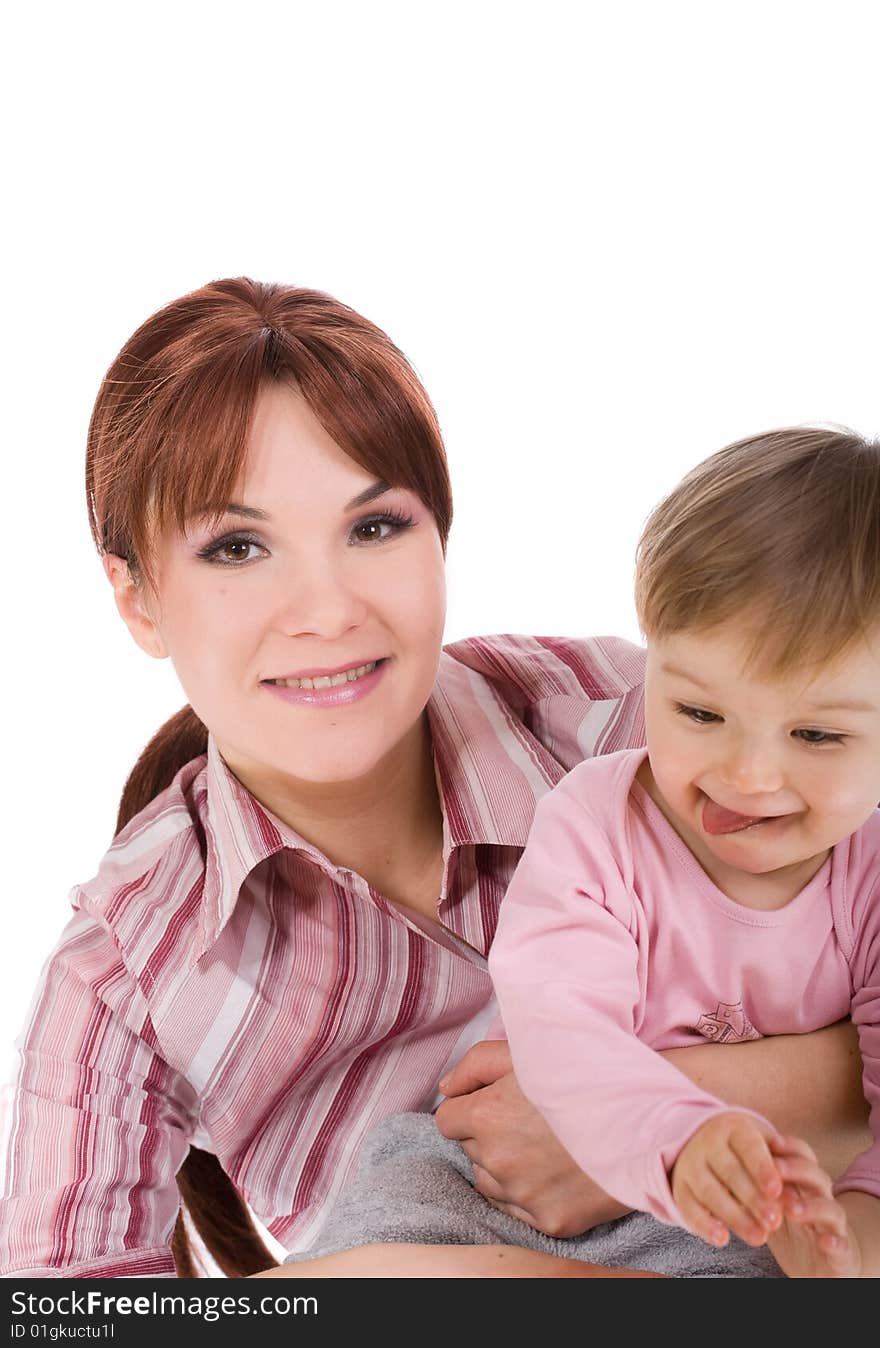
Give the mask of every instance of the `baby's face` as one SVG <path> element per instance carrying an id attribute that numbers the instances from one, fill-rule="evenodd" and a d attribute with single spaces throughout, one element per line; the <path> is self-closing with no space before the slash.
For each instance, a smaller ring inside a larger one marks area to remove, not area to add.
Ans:
<path id="1" fill-rule="evenodd" d="M 705 634 L 687 633 L 648 643 L 646 686 L 647 743 L 656 800 L 704 868 L 724 891 L 744 872 L 754 876 L 778 874 L 793 882 L 793 893 L 819 869 L 830 848 L 860 827 L 880 802 L 880 632 L 858 642 L 834 663 L 770 681 L 744 669 L 744 633 L 729 626 Z"/>

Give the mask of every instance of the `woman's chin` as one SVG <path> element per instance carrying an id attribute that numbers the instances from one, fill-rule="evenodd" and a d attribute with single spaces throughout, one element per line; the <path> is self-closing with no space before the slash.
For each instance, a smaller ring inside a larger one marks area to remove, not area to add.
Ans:
<path id="1" fill-rule="evenodd" d="M 301 758 L 284 760 L 275 755 L 272 766 L 274 776 L 281 780 L 288 779 L 302 789 L 330 790 L 335 787 L 341 788 L 362 781 L 367 781 L 378 768 L 380 759 L 361 756 L 328 762 L 326 757 L 305 760 Z"/>

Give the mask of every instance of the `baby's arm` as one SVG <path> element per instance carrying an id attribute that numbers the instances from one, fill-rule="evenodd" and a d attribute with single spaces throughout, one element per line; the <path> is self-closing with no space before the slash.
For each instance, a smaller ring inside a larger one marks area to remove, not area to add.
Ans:
<path id="1" fill-rule="evenodd" d="M 663 1051 L 663 1056 L 703 1090 L 727 1103 L 731 1108 L 749 1110 L 770 1119 L 779 1133 L 801 1137 L 811 1145 L 824 1169 L 835 1179 L 872 1143 L 862 1079 L 862 1066 L 856 1027 L 848 1020 L 805 1034 L 792 1034 L 730 1044 L 703 1044 Z"/>
<path id="2" fill-rule="evenodd" d="M 472 1046 L 443 1082 L 446 1099 L 435 1115 L 441 1134 L 461 1141 L 474 1166 L 475 1187 L 496 1206 L 557 1238 L 571 1236 L 626 1212 L 576 1165 L 535 1107 L 524 1096 L 512 1071 L 508 1043 L 497 1039 Z M 704 1044 L 660 1053 L 699 1086 L 734 1109 L 750 1110 L 774 1120 L 780 1132 L 803 1137 L 815 1150 L 821 1165 L 835 1178 L 870 1144 L 856 1033 L 849 1020 L 808 1034 L 782 1036 L 733 1044 Z"/>
<path id="3" fill-rule="evenodd" d="M 853 987 L 852 1020 L 864 1069 L 862 1092 L 870 1108 L 873 1139 L 865 1138 L 859 1115 L 863 1116 L 864 1104 L 857 1099 L 851 1135 L 840 1139 L 846 1150 L 857 1136 L 862 1145 L 833 1192 L 831 1178 L 802 1136 L 765 1136 L 766 1153 L 756 1145 L 751 1165 L 721 1156 L 710 1145 L 714 1120 L 698 1129 L 682 1150 L 672 1170 L 672 1189 L 694 1230 L 710 1239 L 719 1238 L 719 1220 L 747 1240 L 765 1237 L 783 1271 L 794 1277 L 880 1277 L 880 882 L 877 878 L 876 844 L 863 848 L 855 847 L 849 874 L 853 936 L 849 957 Z M 769 1155 L 782 1185 L 780 1221 L 774 1226 L 760 1207 L 760 1187 Z M 827 1078 L 818 1061 L 810 1061 L 808 1079 L 818 1083 L 822 1092 L 855 1098 L 850 1079 Z M 829 1165 L 833 1174 L 839 1173 L 837 1162 L 847 1153 L 838 1151 Z M 784 1124 L 795 1134 L 806 1130 L 787 1118 Z M 768 1111 L 779 1123 L 783 1102 Z M 720 1195 L 715 1187 L 719 1176 L 728 1178 Z M 822 1035 L 839 1035 L 840 1027 L 830 1027 Z"/>
<path id="4" fill-rule="evenodd" d="M 671 1172 L 671 1187 L 675 1201 L 689 1228 L 715 1246 L 726 1245 L 731 1230 L 750 1245 L 768 1244 L 781 1268 L 789 1277 L 876 1277 L 880 1272 L 880 1200 L 863 1192 L 847 1192 L 835 1199 L 831 1179 L 819 1164 L 813 1150 L 801 1139 L 771 1134 L 747 1116 L 733 1114 L 714 1117 L 698 1129 L 682 1149 Z"/>
<path id="5" fill-rule="evenodd" d="M 623 1203 L 648 1211 L 668 1222 L 681 1221 L 669 1188 L 668 1169 L 686 1140 L 703 1121 L 730 1110 L 716 1098 L 700 1090 L 638 1037 L 646 975 L 643 939 L 647 921 L 607 829 L 588 805 L 582 778 L 590 762 L 577 769 L 539 804 L 529 841 L 503 903 L 489 964 L 509 1039 L 515 1072 L 525 1096 L 536 1104 L 569 1154 L 606 1192 Z"/>

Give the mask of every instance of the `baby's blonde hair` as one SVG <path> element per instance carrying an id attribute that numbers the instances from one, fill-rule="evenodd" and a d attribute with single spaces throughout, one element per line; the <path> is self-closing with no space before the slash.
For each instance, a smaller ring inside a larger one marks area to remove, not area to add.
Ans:
<path id="1" fill-rule="evenodd" d="M 736 442 L 701 463 L 653 510 L 644 529 L 637 553 L 636 604 L 640 625 L 647 638 L 661 640 L 679 632 L 710 631 L 735 620 L 747 633 L 746 661 L 771 676 L 782 676 L 797 668 L 833 661 L 858 635 L 868 635 L 880 626 L 880 444 L 846 430 L 804 427 L 783 429 Z"/>

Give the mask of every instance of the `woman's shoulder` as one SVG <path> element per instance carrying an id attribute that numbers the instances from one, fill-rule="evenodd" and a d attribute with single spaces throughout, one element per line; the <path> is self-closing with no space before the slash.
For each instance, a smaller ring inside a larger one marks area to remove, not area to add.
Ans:
<path id="1" fill-rule="evenodd" d="M 486 692 L 494 704 L 501 704 L 508 724 L 517 724 L 550 754 L 565 771 L 590 756 L 644 744 L 643 702 L 644 650 L 617 637 L 576 638 L 503 634 L 466 639 L 446 646 L 439 683 L 450 699 L 469 699 L 487 707 Z"/>
<path id="2" fill-rule="evenodd" d="M 75 908 L 82 908 L 116 926 L 132 904 L 176 905 L 183 884 L 191 884 L 194 874 L 204 870 L 204 825 L 207 793 L 206 776 L 207 759 L 204 753 L 183 766 L 168 786 L 135 815 L 114 838 L 92 878 L 73 887 L 69 898 Z"/>
<path id="3" fill-rule="evenodd" d="M 641 687 L 644 677 L 645 651 L 625 639 L 611 636 L 580 638 L 510 634 L 470 637 L 444 647 L 446 655 L 487 678 L 512 706 L 527 706 L 551 697 L 568 696 L 584 701 L 605 701 L 622 698 Z"/>

